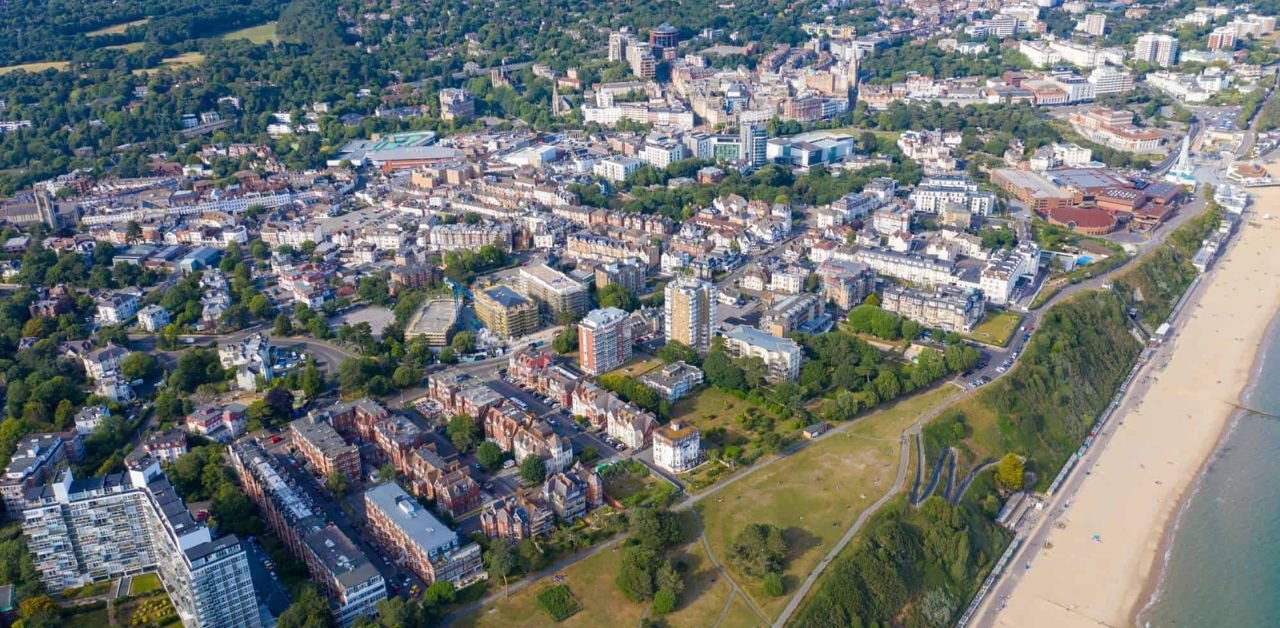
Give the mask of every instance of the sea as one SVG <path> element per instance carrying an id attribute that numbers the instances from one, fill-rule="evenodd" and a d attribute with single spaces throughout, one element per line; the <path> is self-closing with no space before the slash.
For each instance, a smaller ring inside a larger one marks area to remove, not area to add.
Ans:
<path id="1" fill-rule="evenodd" d="M 1273 416 L 1246 412 L 1237 413 L 1185 504 L 1174 529 L 1161 579 L 1147 608 L 1139 616 L 1144 626 L 1155 628 L 1170 626 L 1213 626 L 1222 628 L 1280 626 L 1280 489 L 1280 417 L 1280 382 L 1280 316 L 1272 322 L 1261 349 L 1249 386 L 1242 397 L 1245 406 Z"/>

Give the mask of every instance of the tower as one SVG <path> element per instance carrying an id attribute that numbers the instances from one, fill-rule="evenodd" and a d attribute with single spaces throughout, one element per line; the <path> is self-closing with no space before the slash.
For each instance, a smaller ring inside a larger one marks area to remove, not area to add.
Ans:
<path id="1" fill-rule="evenodd" d="M 710 350 L 711 340 L 716 322 L 716 305 L 713 285 L 704 281 L 685 277 L 668 284 L 665 291 L 664 310 L 664 324 L 667 341 L 678 341 L 687 345 L 700 354 L 705 354 Z"/>

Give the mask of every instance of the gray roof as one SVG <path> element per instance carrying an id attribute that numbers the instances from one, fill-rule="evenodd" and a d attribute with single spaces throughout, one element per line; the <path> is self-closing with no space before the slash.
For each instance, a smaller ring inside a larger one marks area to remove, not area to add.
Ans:
<path id="1" fill-rule="evenodd" d="M 744 326 L 738 326 L 723 332 L 725 337 L 741 341 L 753 346 L 760 347 L 771 352 L 783 352 L 787 353 L 800 351 L 799 345 L 790 339 L 778 337 L 755 328 Z"/>
<path id="2" fill-rule="evenodd" d="M 390 522 L 429 554 L 457 544 L 457 535 L 417 502 L 399 486 L 393 482 L 387 482 L 366 490 L 366 498 L 369 504 L 383 513 Z"/>
<path id="3" fill-rule="evenodd" d="M 310 551 L 317 556 L 324 565 L 344 588 L 348 588 L 360 585 L 380 576 L 378 571 L 361 550 L 357 548 L 351 540 L 332 523 L 304 537 L 303 541 Z"/>
<path id="4" fill-rule="evenodd" d="M 505 286 L 500 286 L 484 291 L 484 294 L 491 299 L 504 307 L 513 307 L 528 303 L 530 302 L 513 290 Z"/>

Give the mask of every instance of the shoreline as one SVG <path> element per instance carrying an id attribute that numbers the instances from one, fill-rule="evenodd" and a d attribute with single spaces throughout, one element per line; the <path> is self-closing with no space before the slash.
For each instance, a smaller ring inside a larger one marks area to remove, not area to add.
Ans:
<path id="1" fill-rule="evenodd" d="M 1238 408 L 1230 412 L 1214 447 L 1212 454 L 1205 459 L 1197 472 L 1195 481 L 1184 491 L 1173 516 L 1166 521 L 1160 536 L 1159 549 L 1150 574 L 1143 586 L 1141 593 L 1129 615 L 1136 626 L 1147 626 L 1150 614 L 1161 599 L 1179 529 L 1192 501 L 1202 488 L 1208 470 L 1219 458 L 1226 444 L 1242 420 L 1250 411 Z M 1280 312 L 1276 313 L 1264 334 L 1252 358 L 1249 378 L 1239 395 L 1239 403 L 1247 405 L 1261 383 L 1263 367 L 1272 356 L 1264 348 L 1274 349 L 1280 341 Z"/>
<path id="2" fill-rule="evenodd" d="M 1159 595 L 1173 541 L 1185 509 L 1241 412 L 1236 407 L 1255 387 L 1280 305 L 1280 275 L 1270 262 L 1273 251 L 1280 247 L 1280 218 L 1261 218 L 1280 202 L 1280 189 L 1260 188 L 1233 242 L 1191 297 L 1173 336 L 1146 368 L 1133 397 L 1125 401 L 1105 447 L 1087 470 L 1078 492 L 1053 510 L 1058 520 L 1041 547 L 1019 571 L 1025 571 L 991 624 L 999 626 L 1066 626 L 1133 625 L 1144 618 Z"/>

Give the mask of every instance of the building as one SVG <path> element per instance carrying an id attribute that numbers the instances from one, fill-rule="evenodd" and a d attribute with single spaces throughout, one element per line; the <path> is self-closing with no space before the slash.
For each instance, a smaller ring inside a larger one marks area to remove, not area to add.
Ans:
<path id="1" fill-rule="evenodd" d="M 308 416 L 290 422 L 290 429 L 296 449 L 308 462 L 315 473 L 326 477 L 336 472 L 350 483 L 361 479 L 361 462 L 358 448 L 346 442 L 332 425 L 318 416 Z"/>
<path id="2" fill-rule="evenodd" d="M 566 522 L 573 522 L 585 516 L 587 512 L 604 504 L 603 481 L 595 471 L 578 464 L 569 470 L 551 475 L 543 485 L 542 499 L 560 520 Z"/>
<path id="3" fill-rule="evenodd" d="M 961 206 L 973 215 L 988 216 L 993 212 L 996 206 L 996 198 L 994 194 L 979 189 L 978 184 L 964 175 L 940 175 L 926 178 L 912 191 L 909 197 L 916 211 L 932 213 L 939 213 L 948 206 Z"/>
<path id="4" fill-rule="evenodd" d="M 667 284 L 665 289 L 664 312 L 664 329 L 667 342 L 678 341 L 692 348 L 700 354 L 704 354 L 710 350 L 711 340 L 716 322 L 716 301 L 714 284 L 685 276 Z"/>
<path id="5" fill-rule="evenodd" d="M 653 431 L 660 425 L 653 413 L 641 410 L 629 404 L 607 415 L 606 430 L 609 435 L 631 449 L 637 450 L 642 449 L 649 444 Z"/>
<path id="6" fill-rule="evenodd" d="M 803 353 L 799 345 L 790 339 L 777 337 L 752 327 L 736 326 L 723 333 L 726 353 L 734 357 L 759 357 L 764 361 L 768 370 L 768 378 L 772 381 L 788 380 L 795 381 L 799 376 Z"/>
<path id="7" fill-rule="evenodd" d="M 307 493 L 296 487 L 300 470 L 291 470 L 274 454 L 267 451 L 255 440 L 243 439 L 230 446 L 229 457 L 245 493 L 258 507 L 268 525 L 294 557 L 304 562 L 313 581 L 322 588 L 329 600 L 330 612 L 341 626 L 350 626 L 358 616 L 376 613 L 375 605 L 387 595 L 385 582 L 369 558 L 335 525 L 327 522 Z"/>
<path id="8" fill-rule="evenodd" d="M 704 379 L 703 372 L 699 369 L 682 361 L 679 361 L 665 365 L 661 368 L 644 374 L 639 377 L 639 381 L 655 391 L 669 402 L 673 403 L 677 400 L 685 396 L 702 383 Z"/>
<path id="9" fill-rule="evenodd" d="M 585 287 L 579 282 L 545 264 L 522 266 L 519 271 L 517 289 L 521 294 L 537 303 L 540 311 L 549 318 L 556 319 L 562 314 L 570 314 L 576 317 L 587 312 L 587 296 Z"/>
<path id="10" fill-rule="evenodd" d="M 598 292 L 609 285 L 616 284 L 622 286 L 629 294 L 638 295 L 644 291 L 646 271 L 645 266 L 637 260 L 631 259 L 605 264 L 595 266 L 595 285 Z"/>
<path id="11" fill-rule="evenodd" d="M 69 469 L 54 484 L 29 490 L 22 522 L 27 545 L 44 586 L 52 592 L 152 570 L 156 571 L 183 624 L 190 627 L 262 627 L 247 554 L 234 534 L 214 538 L 208 528 L 195 520 L 159 469 L 157 461 L 131 467 L 127 473 L 75 481 Z"/>
<path id="12" fill-rule="evenodd" d="M 1107 17 L 1104 13 L 1090 13 L 1077 23 L 1076 29 L 1095 37 L 1100 37 L 1105 34 Z"/>
<path id="13" fill-rule="evenodd" d="M 232 402 L 224 406 L 212 404 L 198 408 L 184 418 L 184 426 L 187 431 L 221 443 L 227 443 L 239 437 L 245 429 L 247 405 L 236 402 Z"/>
<path id="14" fill-rule="evenodd" d="M 1133 74 L 1122 67 L 1110 65 L 1103 65 L 1093 69 L 1087 79 L 1094 85 L 1095 96 L 1127 92 L 1134 90 L 1135 84 Z"/>
<path id="15" fill-rule="evenodd" d="M 655 431 L 653 438 L 653 457 L 655 465 L 672 473 L 681 473 L 692 469 L 700 463 L 700 432 L 695 426 L 674 422 Z"/>
<path id="16" fill-rule="evenodd" d="M 1064 191 L 1044 176 L 1034 172 L 1014 169 L 996 169 L 991 172 L 991 182 L 1000 187 L 1033 211 L 1043 214 L 1056 209 L 1070 206 L 1073 202 L 1072 194 Z"/>
<path id="17" fill-rule="evenodd" d="M 649 43 L 652 48 L 657 49 L 676 48 L 678 45 L 678 30 L 668 23 L 664 22 L 649 33 Z"/>
<path id="18" fill-rule="evenodd" d="M 980 323 L 985 313 L 985 299 L 980 291 L 941 287 L 933 291 L 926 291 L 889 285 L 882 293 L 881 308 L 920 323 L 922 327 L 930 329 L 940 328 L 948 332 L 967 333 Z"/>
<path id="19" fill-rule="evenodd" d="M 236 342 L 220 343 L 218 348 L 220 363 L 224 369 L 236 369 L 236 384 L 243 390 L 255 390 L 259 381 L 269 383 L 274 379 L 275 349 L 267 336 L 261 333 L 255 333 Z"/>
<path id="20" fill-rule="evenodd" d="M 539 500 L 518 495 L 496 499 L 487 503 L 480 517 L 481 528 L 488 537 L 502 539 L 511 543 L 549 534 L 554 527 L 555 515 L 551 509 Z"/>
<path id="21" fill-rule="evenodd" d="M 759 324 L 759 328 L 775 336 L 786 337 L 806 322 L 812 321 L 823 315 L 823 301 L 817 294 L 800 293 L 777 300 L 761 317 Z"/>
<path id="22" fill-rule="evenodd" d="M 928 256 L 885 249 L 861 248 L 853 254 L 853 261 L 864 264 L 872 269 L 878 274 L 917 284 L 929 286 L 953 283 L 956 267 L 954 262 Z"/>
<path id="23" fill-rule="evenodd" d="M 1134 47 L 1133 56 L 1134 60 L 1143 61 L 1162 67 L 1176 65 L 1178 61 L 1179 43 L 1176 37 L 1165 34 L 1146 33 L 1138 37 Z"/>
<path id="24" fill-rule="evenodd" d="M 586 374 L 594 376 L 620 367 L 631 358 L 632 352 L 631 326 L 628 313 L 618 308 L 610 307 L 590 311 L 578 324 L 579 352 L 580 366 Z"/>
<path id="25" fill-rule="evenodd" d="M 459 308 L 459 301 L 447 298 L 441 299 L 428 299 L 421 305 L 410 321 L 404 333 L 406 340 L 422 337 L 429 346 L 442 347 L 447 345 L 457 323 Z"/>
<path id="26" fill-rule="evenodd" d="M 646 163 L 640 159 L 629 157 L 610 157 L 596 162 L 592 167 L 592 174 L 606 180 L 620 183 Z"/>
<path id="27" fill-rule="evenodd" d="M 69 439 L 63 434 L 53 433 L 29 434 L 18 441 L 17 447 L 4 471 L 4 477 L 0 481 L 0 492 L 6 511 L 12 519 L 20 518 L 25 504 L 27 490 L 41 486 L 53 476 L 58 468 L 70 460 L 79 458 L 76 452 L 80 439 Z"/>
<path id="28" fill-rule="evenodd" d="M 100 322 L 106 325 L 115 325 L 124 323 L 130 320 L 136 313 L 138 304 L 137 297 L 129 293 L 116 293 L 99 298 L 97 302 L 97 315 Z"/>
<path id="29" fill-rule="evenodd" d="M 838 308 L 846 311 L 857 305 L 861 304 L 874 288 L 875 272 L 868 266 L 854 262 L 830 259 L 820 263 L 816 271 L 821 281 L 821 294 Z"/>
<path id="30" fill-rule="evenodd" d="M 475 106 L 474 97 L 464 88 L 445 88 L 440 90 L 439 97 L 441 108 L 441 118 L 447 121 L 471 119 L 475 114 Z"/>
<path id="31" fill-rule="evenodd" d="M 463 543 L 455 532 L 447 527 L 394 482 L 386 482 L 368 489 L 364 494 L 369 529 L 397 563 L 405 566 L 428 585 L 437 581 L 451 581 L 458 589 L 487 576 L 483 564 L 480 547 L 474 543 Z"/>
<path id="32" fill-rule="evenodd" d="M 137 313 L 139 324 L 144 330 L 153 333 L 157 333 L 165 326 L 169 324 L 170 320 L 169 314 L 167 310 L 158 304 L 153 304 L 142 308 Z"/>
<path id="33" fill-rule="evenodd" d="M 500 286 L 476 292 L 474 301 L 477 318 L 492 332 L 500 337 L 511 338 L 521 337 L 534 332 L 540 327 L 540 318 L 537 304 L 505 286 Z"/>
<path id="34" fill-rule="evenodd" d="M 1236 29 L 1230 26 L 1223 26 L 1214 29 L 1208 36 L 1207 46 L 1210 51 L 1229 50 L 1234 50 L 1236 46 L 1237 36 Z"/>
<path id="35" fill-rule="evenodd" d="M 740 150 L 740 159 L 751 168 L 761 167 L 767 163 L 768 142 L 767 131 L 764 126 L 750 123 L 742 123 L 739 128 Z"/>

